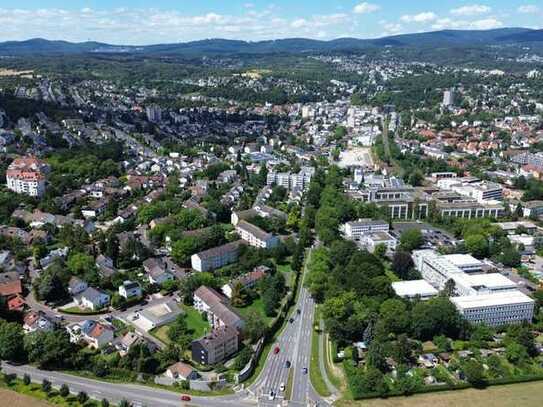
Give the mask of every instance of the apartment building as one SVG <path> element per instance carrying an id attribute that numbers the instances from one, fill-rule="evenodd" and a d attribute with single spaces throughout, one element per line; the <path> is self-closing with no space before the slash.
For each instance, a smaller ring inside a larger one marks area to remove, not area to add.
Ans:
<path id="1" fill-rule="evenodd" d="M 34 157 L 22 157 L 14 160 L 9 166 L 6 172 L 6 180 L 8 189 L 20 194 L 24 194 L 35 197 L 40 197 L 45 193 L 46 185 L 46 176 L 49 171 L 49 167 L 43 162 Z"/>
<path id="2" fill-rule="evenodd" d="M 296 189 L 298 188 L 303 190 L 308 187 L 312 177 L 315 172 L 315 168 L 311 167 L 302 167 L 299 173 L 284 172 L 280 172 L 270 171 L 267 176 L 267 186 L 278 185 L 282 186 L 288 190 Z"/>
<path id="3" fill-rule="evenodd" d="M 234 242 L 229 243 L 213 248 L 200 252 L 191 256 L 191 265 L 193 269 L 200 272 L 204 272 L 216 269 L 237 261 L 239 254 L 240 246 L 246 243 L 242 239 Z"/>
<path id="4" fill-rule="evenodd" d="M 193 293 L 193 304 L 195 309 L 202 313 L 206 313 L 208 320 L 213 328 L 217 328 L 223 326 L 229 326 L 239 330 L 243 329 L 244 322 L 240 315 L 229 304 L 228 299 L 213 289 L 205 286 L 201 286 Z"/>
<path id="5" fill-rule="evenodd" d="M 239 334 L 236 329 L 229 326 L 222 326 L 215 329 L 208 334 L 199 339 L 192 342 L 191 345 L 192 360 L 203 365 L 212 365 L 223 362 L 229 357 L 238 351 L 239 343 Z"/>
<path id="6" fill-rule="evenodd" d="M 246 241 L 249 245 L 256 247 L 268 249 L 276 247 L 279 243 L 278 237 L 270 233 L 266 232 L 260 228 L 244 220 L 242 220 L 237 223 L 236 228 L 236 232 L 238 233 L 242 240 Z"/>

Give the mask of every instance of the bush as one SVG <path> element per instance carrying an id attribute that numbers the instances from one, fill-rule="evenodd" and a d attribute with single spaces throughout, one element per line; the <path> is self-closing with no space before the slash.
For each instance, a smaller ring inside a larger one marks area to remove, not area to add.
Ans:
<path id="1" fill-rule="evenodd" d="M 59 390 L 59 393 L 61 397 L 66 398 L 68 395 L 69 397 L 70 392 L 69 388 L 66 384 L 62 384 L 62 385 Z"/>
<path id="2" fill-rule="evenodd" d="M 9 385 L 16 379 L 16 375 L 14 374 L 4 374 L 4 382 L 8 385 Z"/>
<path id="3" fill-rule="evenodd" d="M 101 403 L 101 407 L 109 407 L 110 405 L 109 401 L 106 399 L 102 399 Z"/>
<path id="4" fill-rule="evenodd" d="M 130 407 L 130 405 L 128 401 L 124 399 L 119 403 L 119 407 Z"/>
<path id="5" fill-rule="evenodd" d="M 80 404 L 84 404 L 88 399 L 89 398 L 87 394 L 88 393 L 83 392 L 79 392 L 77 396 L 77 399 Z"/>
<path id="6" fill-rule="evenodd" d="M 31 382 L 31 378 L 28 374 L 24 374 L 23 379 L 23 383 L 28 386 Z"/>
<path id="7" fill-rule="evenodd" d="M 41 387 L 42 389 L 45 393 L 49 393 L 51 390 L 51 382 L 49 380 L 45 379 L 43 379 Z"/>

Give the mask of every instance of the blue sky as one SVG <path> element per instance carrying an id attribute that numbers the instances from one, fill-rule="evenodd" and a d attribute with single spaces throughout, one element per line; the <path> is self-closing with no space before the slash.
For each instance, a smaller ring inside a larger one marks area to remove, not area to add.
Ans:
<path id="1" fill-rule="evenodd" d="M 96 0 L 92 1 L 72 0 L 24 0 L 17 3 L 13 0 L 0 0 L 0 40 L 20 40 L 37 37 L 75 41 L 93 40 L 115 44 L 145 44 L 187 41 L 208 38 L 224 38 L 254 40 L 299 37 L 326 39 L 345 37 L 371 38 L 397 34 L 445 29 L 484 29 L 518 26 L 543 29 L 543 1 L 522 0 L 466 1 L 442 1 L 388 0 L 384 1 L 320 0 L 242 0 Z"/>

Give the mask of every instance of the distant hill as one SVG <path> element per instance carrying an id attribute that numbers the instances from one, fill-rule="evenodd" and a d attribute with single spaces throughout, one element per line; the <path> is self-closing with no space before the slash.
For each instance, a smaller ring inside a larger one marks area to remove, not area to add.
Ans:
<path id="1" fill-rule="evenodd" d="M 394 47 L 410 47 L 417 48 L 440 47 L 461 47 L 523 43 L 538 43 L 543 41 L 543 30 L 536 30 L 524 28 L 504 28 L 489 30 L 448 30 L 420 33 L 398 35 L 374 39 L 341 38 L 328 41 L 300 38 L 293 38 L 253 42 L 237 40 L 217 39 L 210 39 L 181 43 L 161 44 L 142 46 L 126 46 L 92 42 L 73 43 L 65 41 L 54 41 L 43 39 L 32 39 L 24 41 L 12 41 L 0 43 L 0 55 L 45 55 L 68 54 L 105 53 L 135 53 L 161 55 L 197 55 L 291 53 L 345 51 L 357 51 L 371 48 Z"/>

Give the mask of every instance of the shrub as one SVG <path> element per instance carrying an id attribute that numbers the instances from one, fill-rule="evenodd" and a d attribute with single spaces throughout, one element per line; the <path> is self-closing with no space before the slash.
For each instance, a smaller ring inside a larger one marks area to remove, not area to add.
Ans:
<path id="1" fill-rule="evenodd" d="M 83 392 L 79 392 L 77 396 L 77 400 L 78 400 L 80 404 L 84 404 L 87 401 L 89 397 L 88 397 L 87 393 Z"/>
<path id="2" fill-rule="evenodd" d="M 24 374 L 23 379 L 23 383 L 28 386 L 31 382 L 31 378 L 28 374 Z"/>
<path id="3" fill-rule="evenodd" d="M 42 389 L 45 393 L 49 393 L 51 390 L 51 382 L 49 380 L 45 379 L 43 379 L 41 387 L 42 387 Z"/>
<path id="4" fill-rule="evenodd" d="M 70 393 L 69 387 L 65 384 L 62 384 L 62 385 L 59 390 L 59 393 L 61 397 L 66 398 Z"/>

